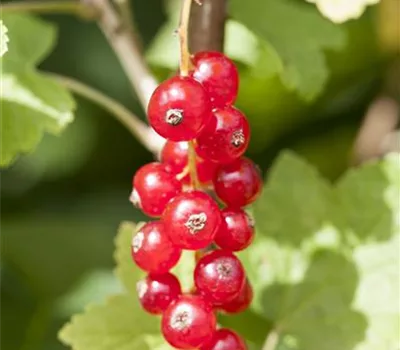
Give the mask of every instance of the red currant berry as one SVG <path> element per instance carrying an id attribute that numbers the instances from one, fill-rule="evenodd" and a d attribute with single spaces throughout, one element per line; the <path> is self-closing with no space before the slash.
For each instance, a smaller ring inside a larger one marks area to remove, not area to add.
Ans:
<path id="1" fill-rule="evenodd" d="M 245 281 L 245 274 L 244 269 L 239 259 L 229 251 L 220 250 L 216 250 L 204 256 L 197 262 L 194 274 L 194 279 L 196 287 L 200 293 L 209 301 L 215 305 L 231 300 L 238 295 Z"/>
<path id="2" fill-rule="evenodd" d="M 151 125 L 157 133 L 166 138 L 175 141 L 186 141 L 195 138 L 211 117 L 211 107 L 209 98 L 207 93 L 201 84 L 192 78 L 176 76 L 167 80 L 160 84 L 151 97 L 148 106 L 148 117 Z"/>
<path id="3" fill-rule="evenodd" d="M 232 251 L 239 251 L 248 247 L 251 243 L 254 237 L 254 222 L 245 211 L 238 209 L 231 209 L 227 208 L 222 211 L 222 223 L 215 237 L 215 242 L 220 248 Z"/>
<path id="4" fill-rule="evenodd" d="M 238 296 L 236 297 L 232 300 L 222 304 L 219 307 L 219 309 L 228 313 L 235 314 L 235 313 L 239 313 L 247 309 L 251 303 L 253 299 L 253 290 L 249 281 L 247 279 L 241 290 Z"/>
<path id="5" fill-rule="evenodd" d="M 237 69 L 233 62 L 223 54 L 219 52 L 200 52 L 194 55 L 193 60 L 195 67 L 192 76 L 204 86 L 210 96 L 214 108 L 229 104 L 233 104 L 236 98 L 238 93 L 239 77 Z"/>
<path id="6" fill-rule="evenodd" d="M 219 198 L 229 207 L 236 208 L 245 206 L 253 202 L 257 197 L 261 191 L 262 187 L 262 180 L 260 172 L 257 166 L 250 160 L 246 158 L 240 158 L 229 164 L 223 165 L 218 168 L 214 180 L 214 188 Z"/>
<path id="7" fill-rule="evenodd" d="M 139 299 L 142 306 L 147 312 L 154 314 L 160 314 L 167 308 L 171 301 L 175 300 L 181 293 L 181 288 L 178 280 L 172 273 L 166 273 L 164 274 L 149 274 L 146 278 L 139 281 L 136 286 Z"/>
<path id="8" fill-rule="evenodd" d="M 199 159 L 197 161 L 197 174 L 200 182 L 204 184 L 210 183 L 213 179 L 215 175 L 216 171 L 218 167 L 218 164 L 212 162 L 207 160 Z"/>
<path id="9" fill-rule="evenodd" d="M 164 224 L 160 221 L 155 221 L 153 222 L 149 222 L 140 228 L 138 232 L 134 236 L 132 240 L 131 252 L 134 260 L 139 267 L 144 270 L 151 273 L 163 273 L 167 272 L 176 265 L 181 255 L 181 249 L 173 245 L 165 233 L 165 229 Z"/>
<path id="10" fill-rule="evenodd" d="M 160 216 L 163 212 L 167 203 L 179 193 L 182 191 L 182 185 L 174 176 L 174 175 L 167 172 L 165 166 L 160 163 L 153 162 L 145 165 L 137 171 L 133 179 L 133 189 L 130 198 L 131 202 L 149 216 Z"/>
<path id="11" fill-rule="evenodd" d="M 214 334 L 211 341 L 205 345 L 204 344 L 199 350 L 248 350 L 244 340 L 235 332 L 229 329 L 218 329 Z"/>
<path id="12" fill-rule="evenodd" d="M 189 148 L 188 142 L 183 141 L 179 142 L 175 142 L 168 140 L 165 144 L 161 152 L 161 161 L 167 168 L 171 173 L 178 174 L 182 172 L 188 163 L 188 146 Z"/>
<path id="13" fill-rule="evenodd" d="M 165 225 L 166 232 L 172 243 L 176 246 L 184 249 L 195 250 L 203 248 L 211 244 L 213 240 L 221 222 L 221 213 L 216 203 L 210 196 L 203 192 L 199 191 L 183 192 L 178 195 L 172 200 L 168 204 L 163 215 L 162 219 Z"/>
<path id="14" fill-rule="evenodd" d="M 216 326 L 216 318 L 213 312 L 211 305 L 204 300 L 201 296 L 189 295 L 182 295 L 168 306 L 162 317 L 162 333 L 169 344 L 178 349 L 189 349 L 198 348 L 210 341 L 215 330 Z"/>
<path id="15" fill-rule="evenodd" d="M 200 157 L 219 163 L 228 163 L 242 155 L 246 151 L 250 138 L 250 128 L 246 117 L 237 109 L 231 106 L 225 106 L 225 107 L 214 110 L 211 119 L 197 138 L 197 147 L 196 151 Z"/>

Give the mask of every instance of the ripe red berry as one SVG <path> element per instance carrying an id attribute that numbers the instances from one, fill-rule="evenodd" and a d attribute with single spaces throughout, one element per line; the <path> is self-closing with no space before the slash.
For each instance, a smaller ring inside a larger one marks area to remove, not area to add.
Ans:
<path id="1" fill-rule="evenodd" d="M 214 188 L 219 198 L 228 206 L 232 208 L 237 208 L 245 206 L 253 202 L 257 197 L 261 191 L 262 187 L 262 180 L 260 172 L 257 166 L 250 160 L 246 158 L 241 158 L 231 162 L 233 163 L 223 165 L 218 168 L 214 180 Z"/>
<path id="2" fill-rule="evenodd" d="M 139 300 L 143 308 L 148 312 L 154 314 L 161 314 L 168 306 L 175 299 L 181 294 L 181 288 L 178 280 L 172 273 L 167 273 L 163 274 L 150 274 L 145 278 L 139 281 L 136 286 Z"/>
<path id="3" fill-rule="evenodd" d="M 189 295 L 182 295 L 168 306 L 162 317 L 162 332 L 166 340 L 174 347 L 180 349 L 189 349 L 198 348 L 210 341 L 215 330 L 216 326 L 216 318 L 213 312 L 211 305 L 204 300 L 201 296 Z"/>
<path id="4" fill-rule="evenodd" d="M 197 145 L 196 152 L 203 158 L 219 163 L 228 163 L 242 155 L 246 151 L 250 138 L 250 128 L 246 117 L 237 109 L 231 106 L 226 106 L 214 110 L 211 119 L 197 138 Z"/>
<path id="5" fill-rule="evenodd" d="M 238 296 L 236 297 L 232 300 L 219 305 L 219 309 L 228 313 L 234 314 L 239 313 L 246 310 L 249 306 L 251 303 L 253 299 L 253 290 L 251 285 L 249 281 L 247 279 L 241 290 Z"/>
<path id="6" fill-rule="evenodd" d="M 161 83 L 151 96 L 148 107 L 148 117 L 151 125 L 161 136 L 174 141 L 181 141 L 190 140 L 196 137 L 211 117 L 211 107 L 209 97 L 207 93 L 201 84 L 192 78 L 188 77 L 175 76 Z"/>
<path id="7" fill-rule="evenodd" d="M 246 212 L 240 209 L 233 209 L 227 208 L 221 211 L 222 217 L 222 223 L 215 237 L 215 242 L 220 248 L 232 251 L 240 251 L 248 247 L 254 239 L 254 221 Z"/>
<path id="8" fill-rule="evenodd" d="M 212 182 L 213 178 L 214 178 L 216 171 L 219 165 L 208 160 L 198 159 L 197 162 L 197 172 L 198 178 L 201 183 L 206 184 Z"/>
<path id="9" fill-rule="evenodd" d="M 163 273 L 167 272 L 176 265 L 181 255 L 181 249 L 172 244 L 165 232 L 164 224 L 160 221 L 152 221 L 154 222 L 149 222 L 142 226 L 132 239 L 131 251 L 133 259 L 140 268 L 151 273 Z"/>
<path id="10" fill-rule="evenodd" d="M 230 252 L 222 250 L 216 250 L 204 256 L 197 262 L 194 274 L 194 279 L 196 287 L 200 294 L 213 304 L 217 305 L 232 299 L 238 295 L 245 281 L 245 274 L 244 269 L 239 259 Z"/>
<path id="11" fill-rule="evenodd" d="M 133 179 L 133 189 L 130 198 L 131 202 L 149 216 L 155 217 L 160 216 L 163 212 L 167 203 L 179 193 L 182 191 L 182 185 L 174 176 L 174 175 L 167 172 L 165 167 L 160 163 L 153 162 L 145 165 L 137 171 Z"/>
<path id="12" fill-rule="evenodd" d="M 237 69 L 233 62 L 223 54 L 219 52 L 200 52 L 194 55 L 193 61 L 195 68 L 191 75 L 204 86 L 210 96 L 214 108 L 215 107 L 220 107 L 227 104 L 233 104 L 237 96 L 238 91 L 239 77 Z"/>
<path id="13" fill-rule="evenodd" d="M 200 348 L 200 350 L 248 350 L 244 340 L 235 332 L 232 330 L 223 328 L 216 331 L 213 336 L 211 341 Z"/>
<path id="14" fill-rule="evenodd" d="M 175 175 L 182 173 L 188 162 L 188 142 L 184 141 L 179 142 L 175 142 L 168 140 L 165 144 L 162 150 L 161 155 L 161 161 L 169 172 Z M 204 160 L 197 156 L 196 165 L 198 178 L 201 183 L 207 183 L 211 182 L 215 174 L 218 165 L 214 163 L 207 160 Z M 183 178 L 182 177 L 181 183 L 186 184 L 190 184 L 191 179 L 189 174 Z"/>
<path id="15" fill-rule="evenodd" d="M 203 192 L 199 191 L 192 191 L 190 192 L 183 192 L 170 201 L 165 210 L 162 219 L 165 225 L 166 232 L 172 243 L 176 246 L 184 249 L 195 250 L 207 247 L 213 240 L 221 222 L 221 213 L 216 203 L 210 196 Z"/>
<path id="16" fill-rule="evenodd" d="M 161 161 L 171 173 L 178 174 L 182 172 L 188 163 L 188 142 L 184 141 L 179 142 L 175 142 L 168 140 L 165 144 L 161 152 Z"/>

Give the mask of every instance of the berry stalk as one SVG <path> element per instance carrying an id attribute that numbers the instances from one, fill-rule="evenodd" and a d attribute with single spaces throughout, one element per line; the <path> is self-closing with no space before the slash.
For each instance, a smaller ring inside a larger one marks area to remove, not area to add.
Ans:
<path id="1" fill-rule="evenodd" d="M 188 30 L 190 14 L 191 4 L 193 0 L 183 0 L 183 3 L 180 16 L 180 22 L 178 31 L 180 44 L 180 72 L 181 76 L 189 76 L 190 64 L 191 66 L 188 40 Z"/>

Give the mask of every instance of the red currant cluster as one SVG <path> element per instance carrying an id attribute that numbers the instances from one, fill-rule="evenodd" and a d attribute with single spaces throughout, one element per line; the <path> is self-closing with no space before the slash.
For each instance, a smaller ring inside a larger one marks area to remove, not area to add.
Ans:
<path id="1" fill-rule="evenodd" d="M 248 122 L 244 114 L 232 106 L 238 91 L 238 73 L 234 63 L 220 52 L 201 52 L 192 57 L 193 67 L 189 76 L 175 76 L 163 82 L 154 92 L 149 102 L 148 113 L 150 123 L 157 132 L 168 140 L 161 153 L 161 162 L 153 162 L 142 167 L 134 176 L 131 201 L 146 214 L 153 217 L 161 217 L 159 221 L 152 221 L 141 227 L 134 237 L 132 243 L 132 257 L 139 267 L 149 273 L 145 279 L 139 282 L 137 288 L 140 301 L 144 309 L 153 314 L 162 314 L 162 331 L 165 339 L 177 349 L 226 350 L 246 350 L 246 345 L 239 335 L 228 329 L 216 329 L 216 312 L 237 313 L 247 309 L 252 299 L 252 290 L 241 262 L 233 253 L 245 249 L 252 241 L 254 234 L 254 222 L 242 208 L 255 200 L 261 189 L 262 184 L 259 171 L 253 162 L 242 156 L 248 145 L 250 133 Z M 182 293 L 179 281 L 170 271 L 178 262 L 183 249 L 197 251 L 193 290 L 189 293 Z M 227 207 L 221 210 L 211 195 L 212 190 Z M 189 166 L 197 168 L 198 179 L 194 180 Z M 190 164 L 191 146 L 194 156 L 194 164 Z"/>

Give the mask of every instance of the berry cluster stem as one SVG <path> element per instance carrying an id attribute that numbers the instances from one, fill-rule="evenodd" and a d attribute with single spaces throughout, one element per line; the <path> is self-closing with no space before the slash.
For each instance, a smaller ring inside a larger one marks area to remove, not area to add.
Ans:
<path id="1" fill-rule="evenodd" d="M 193 141 L 189 141 L 188 148 L 188 163 L 189 171 L 191 179 L 191 184 L 193 188 L 194 189 L 198 189 L 200 188 L 200 184 L 197 173 L 196 160 L 196 153 L 194 143 Z"/>
<path id="2" fill-rule="evenodd" d="M 190 16 L 191 5 L 193 0 L 183 0 L 180 16 L 180 20 L 178 32 L 179 36 L 180 48 L 180 76 L 188 76 L 191 66 L 190 54 L 189 50 L 188 37 L 188 31 Z M 192 187 L 196 189 L 200 188 L 200 185 L 197 174 L 196 161 L 196 154 L 194 145 L 193 141 L 189 141 L 188 156 L 188 164 Z"/>
<path id="3" fill-rule="evenodd" d="M 190 14 L 191 5 L 193 0 L 183 0 L 183 4 L 181 10 L 179 27 L 178 31 L 180 44 L 180 72 L 181 76 L 187 76 L 189 72 L 191 63 L 190 60 L 190 55 L 188 41 L 188 28 L 189 24 Z"/>

